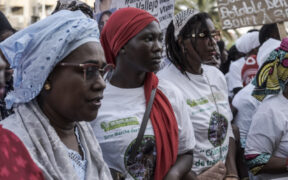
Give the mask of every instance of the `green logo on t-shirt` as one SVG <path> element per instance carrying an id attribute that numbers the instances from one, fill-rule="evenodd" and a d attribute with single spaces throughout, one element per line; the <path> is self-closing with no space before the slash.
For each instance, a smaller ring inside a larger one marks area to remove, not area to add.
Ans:
<path id="1" fill-rule="evenodd" d="M 105 122 L 101 122 L 100 127 L 101 125 L 101 127 L 105 132 L 115 129 L 122 127 L 133 125 L 139 125 L 139 122 L 137 118 L 135 117 L 127 117 L 129 118 L 124 118 L 116 120 L 111 121 L 107 123 Z"/>
<path id="2" fill-rule="evenodd" d="M 205 98 L 201 98 L 199 99 L 193 100 L 187 99 L 186 103 L 191 107 L 194 107 L 200 105 L 206 104 L 210 101 L 209 100 Z"/>

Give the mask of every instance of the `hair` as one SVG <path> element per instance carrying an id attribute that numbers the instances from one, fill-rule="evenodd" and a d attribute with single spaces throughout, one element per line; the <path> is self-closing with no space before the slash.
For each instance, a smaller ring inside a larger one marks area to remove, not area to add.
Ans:
<path id="1" fill-rule="evenodd" d="M 11 25 L 7 18 L 2 12 L 1 10 L 0 13 L 0 36 L 2 37 L 5 33 L 10 32 L 15 33 L 16 31 Z"/>
<path id="2" fill-rule="evenodd" d="M 267 40 L 267 39 L 272 38 L 279 40 L 280 40 L 280 37 L 277 25 L 276 23 L 272 23 L 274 24 L 269 24 L 263 25 L 259 32 L 259 41 L 261 45 Z"/>
<path id="3" fill-rule="evenodd" d="M 251 29 L 247 31 L 247 33 L 256 32 L 260 31 L 257 29 Z"/>
<path id="4" fill-rule="evenodd" d="M 103 16 L 106 15 L 111 16 L 112 12 L 109 10 L 105 10 L 107 11 L 104 11 L 100 14 L 99 21 L 100 22 Z"/>
<path id="5" fill-rule="evenodd" d="M 219 48 L 221 55 L 224 50 L 225 46 L 225 42 L 221 39 L 222 40 L 217 41 L 217 44 Z"/>
<path id="6" fill-rule="evenodd" d="M 187 75 L 186 72 L 186 68 L 183 62 L 184 61 L 186 60 L 186 54 L 183 53 L 181 47 L 175 38 L 174 33 L 175 29 L 174 28 L 173 21 L 171 21 L 167 29 L 165 39 L 166 52 L 167 56 L 171 63 L 173 63 L 183 74 Z M 207 13 L 203 12 L 202 12 L 195 15 L 191 18 L 189 20 L 180 32 L 178 36 L 183 38 L 183 40 L 190 38 L 192 33 L 198 34 L 201 30 L 208 30 L 208 26 L 206 22 L 206 19 L 212 19 Z M 196 49 L 197 40 L 197 36 L 195 41 L 194 43 L 191 41 L 192 46 Z"/>
<path id="7" fill-rule="evenodd" d="M 68 3 L 70 4 L 63 3 L 59 1 L 61 0 L 58 0 L 57 3 L 57 4 L 53 12 L 51 13 L 53 14 L 59 11 L 64 9 L 72 11 L 80 10 L 85 14 L 91 18 L 93 18 L 93 10 L 90 6 L 83 2 L 79 0 L 74 0 L 70 2 Z"/>

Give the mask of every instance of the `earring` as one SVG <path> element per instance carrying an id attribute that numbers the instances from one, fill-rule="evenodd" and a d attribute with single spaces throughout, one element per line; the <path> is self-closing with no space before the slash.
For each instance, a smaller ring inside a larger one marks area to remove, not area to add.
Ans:
<path id="1" fill-rule="evenodd" d="M 44 85 L 44 89 L 47 91 L 51 90 L 51 86 L 50 83 L 46 82 Z"/>

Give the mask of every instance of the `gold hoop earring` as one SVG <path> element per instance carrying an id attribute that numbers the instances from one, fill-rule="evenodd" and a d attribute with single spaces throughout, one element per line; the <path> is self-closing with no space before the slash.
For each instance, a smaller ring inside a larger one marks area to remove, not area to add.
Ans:
<path id="1" fill-rule="evenodd" d="M 44 84 L 44 89 L 47 91 L 51 90 L 51 87 L 50 82 L 49 84 L 48 82 Z"/>

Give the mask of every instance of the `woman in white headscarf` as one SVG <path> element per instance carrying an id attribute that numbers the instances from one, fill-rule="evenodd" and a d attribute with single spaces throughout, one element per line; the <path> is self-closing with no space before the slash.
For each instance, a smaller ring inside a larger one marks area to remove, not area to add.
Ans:
<path id="1" fill-rule="evenodd" d="M 1 122 L 3 126 L 17 135 L 25 145 L 33 160 L 43 172 L 45 179 L 49 180 L 62 179 L 76 180 L 105 179 L 112 179 L 108 168 L 104 162 L 99 145 L 88 122 L 96 118 L 105 86 L 102 76 L 105 70 L 105 64 L 104 53 L 99 42 L 99 34 L 96 21 L 87 17 L 80 11 L 71 12 L 73 11 L 62 10 L 34 24 L 10 37 L 0 44 L 0 48 L 6 59 L 14 70 L 14 90 L 7 95 L 6 99 L 6 103 L 9 109 L 13 105 L 15 113 Z"/>

